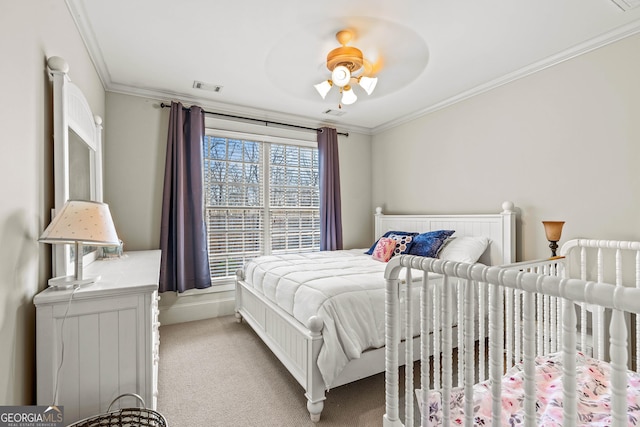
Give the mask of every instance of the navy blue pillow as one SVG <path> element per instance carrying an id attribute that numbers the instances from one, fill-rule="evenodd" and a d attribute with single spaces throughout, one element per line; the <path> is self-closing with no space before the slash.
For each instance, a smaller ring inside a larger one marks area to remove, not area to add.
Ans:
<path id="1" fill-rule="evenodd" d="M 393 231 L 388 231 L 382 236 L 380 237 L 388 237 L 393 234 L 400 236 L 404 236 L 408 235 L 409 236 L 417 236 L 418 234 L 419 233 L 415 232 Z M 372 254 L 374 249 L 378 242 L 378 240 L 376 240 L 376 241 L 367 252 L 364 253 L 370 255 Z"/>
<path id="2" fill-rule="evenodd" d="M 440 249 L 447 240 L 455 231 L 453 230 L 438 230 L 430 232 L 423 233 L 413 237 L 412 245 L 408 252 L 410 255 L 414 255 L 427 257 L 436 258 Z"/>

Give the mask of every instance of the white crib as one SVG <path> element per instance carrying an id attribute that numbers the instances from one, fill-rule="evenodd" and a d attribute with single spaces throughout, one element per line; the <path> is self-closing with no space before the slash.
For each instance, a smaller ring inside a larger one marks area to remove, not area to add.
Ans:
<path id="1" fill-rule="evenodd" d="M 593 240 L 572 240 L 564 245 L 559 258 L 497 267 L 488 267 L 409 256 L 393 257 L 386 269 L 386 411 L 383 422 L 384 427 L 423 425 L 505 425 L 509 416 L 527 426 L 542 425 L 589 425 L 601 416 L 579 412 L 583 407 L 597 404 L 589 400 L 591 394 L 598 395 L 598 404 L 611 409 L 603 425 L 635 425 L 640 416 L 640 374 L 629 371 L 639 366 L 640 354 L 635 343 L 640 341 L 640 301 L 640 242 Z M 421 359 L 414 375 L 412 340 L 406 342 L 403 363 L 399 363 L 398 345 L 402 337 L 420 335 Z M 548 402 L 538 389 L 554 369 L 558 371 L 558 399 Z M 425 270 L 420 291 L 406 286 L 412 280 L 399 277 L 405 268 L 408 276 L 415 270 Z M 592 371 L 608 375 L 606 379 L 588 379 L 603 388 L 594 391 L 584 390 L 583 376 Z M 416 298 L 420 299 L 420 331 L 413 331 L 412 302 Z M 401 380 L 404 384 L 404 409 L 400 408 Z M 451 318 L 454 301 L 459 302 L 456 319 Z M 509 413 L 514 403 L 520 408 L 520 412 Z M 547 421 L 557 412 L 559 421 Z M 512 384 L 517 384 L 515 395 L 511 392 Z M 435 275 L 444 275 L 442 279 L 434 280 Z M 456 323 L 458 328 L 444 327 Z"/>

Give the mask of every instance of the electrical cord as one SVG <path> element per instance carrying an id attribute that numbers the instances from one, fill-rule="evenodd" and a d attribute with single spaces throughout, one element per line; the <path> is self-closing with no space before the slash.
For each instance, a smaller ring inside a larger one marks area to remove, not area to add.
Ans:
<path id="1" fill-rule="evenodd" d="M 58 393 L 59 377 L 64 360 L 64 352 L 65 348 L 64 343 L 64 325 L 67 318 L 73 297 L 76 292 L 80 289 L 80 285 L 74 285 L 74 289 L 71 293 L 68 302 L 66 310 L 62 320 L 60 332 L 61 340 L 61 355 L 60 362 L 58 366 L 55 379 L 54 396 L 54 400 L 53 405 L 58 407 Z"/>

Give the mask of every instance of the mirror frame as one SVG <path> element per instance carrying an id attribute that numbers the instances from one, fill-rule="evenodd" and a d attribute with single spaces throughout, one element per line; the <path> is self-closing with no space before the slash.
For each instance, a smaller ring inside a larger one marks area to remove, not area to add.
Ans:
<path id="1" fill-rule="evenodd" d="M 54 172 L 54 208 L 52 212 L 52 219 L 70 197 L 70 181 L 76 179 L 89 179 L 90 200 L 103 202 L 102 139 L 102 120 L 100 116 L 94 116 L 87 100 L 80 88 L 72 83 L 68 75 L 69 67 L 66 61 L 60 57 L 54 56 L 47 59 L 47 66 L 49 74 L 53 82 Z M 87 146 L 89 150 L 89 177 L 70 177 L 69 139 L 70 131 L 74 132 Z M 53 277 L 74 275 L 74 265 L 71 249 L 72 245 L 66 244 L 53 245 Z M 84 262 L 88 263 L 95 259 L 95 250 L 85 256 Z"/>

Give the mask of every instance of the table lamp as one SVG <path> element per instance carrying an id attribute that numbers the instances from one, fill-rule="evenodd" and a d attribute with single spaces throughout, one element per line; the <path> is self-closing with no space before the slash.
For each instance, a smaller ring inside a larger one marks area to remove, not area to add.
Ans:
<path id="1" fill-rule="evenodd" d="M 555 254 L 558 247 L 557 242 L 560 240 L 563 226 L 565 222 L 563 221 L 542 221 L 544 226 L 547 239 L 550 243 L 549 247 L 550 247 L 552 253 L 552 257 L 558 256 Z"/>
<path id="2" fill-rule="evenodd" d="M 89 284 L 95 282 L 95 278 L 84 279 L 83 274 L 83 246 L 86 242 L 92 246 L 116 246 L 120 244 L 110 212 L 108 205 L 100 202 L 77 200 L 68 200 L 39 238 L 39 242 L 54 244 L 75 244 L 75 274 L 71 276 L 62 276 L 49 279 L 48 283 L 50 287 L 65 289 Z"/>

